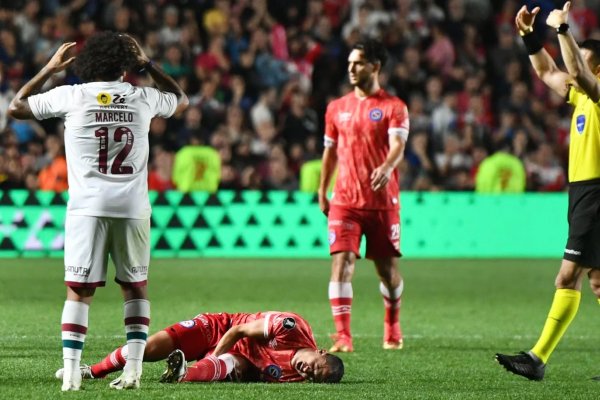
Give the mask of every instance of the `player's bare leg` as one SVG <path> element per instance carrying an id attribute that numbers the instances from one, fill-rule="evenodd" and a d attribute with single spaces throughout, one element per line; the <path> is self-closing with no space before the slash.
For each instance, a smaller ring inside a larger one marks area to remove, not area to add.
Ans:
<path id="1" fill-rule="evenodd" d="M 116 389 L 139 389 L 142 372 L 142 365 L 149 327 L 150 315 L 150 305 L 147 299 L 147 289 L 146 285 L 138 286 L 127 284 L 122 284 L 121 286 L 125 302 L 124 307 L 124 318 L 127 340 L 128 356 L 121 376 L 110 383 L 110 387 Z"/>
<path id="2" fill-rule="evenodd" d="M 393 257 L 391 258 L 375 259 L 374 261 L 378 276 L 380 277 L 380 291 L 383 297 L 385 310 L 384 325 L 383 348 L 387 350 L 398 350 L 403 348 L 403 338 L 399 319 L 401 303 L 401 297 L 403 290 L 403 280 L 399 272 L 397 258 Z"/>
<path id="3" fill-rule="evenodd" d="M 350 326 L 351 322 L 351 311 L 353 296 L 351 281 L 353 276 L 355 266 L 356 256 L 353 252 L 340 252 L 333 254 L 332 267 L 332 271 L 329 286 L 329 296 L 332 313 L 336 329 L 336 333 L 331 336 L 334 341 L 334 345 L 330 348 L 330 352 L 352 352 L 353 348 L 351 332 Z"/>
<path id="4" fill-rule="evenodd" d="M 67 287 L 67 295 L 61 319 L 61 323 L 63 350 L 63 362 L 62 391 L 71 391 L 80 389 L 81 383 L 80 362 L 88 325 L 88 310 L 96 288 Z"/>

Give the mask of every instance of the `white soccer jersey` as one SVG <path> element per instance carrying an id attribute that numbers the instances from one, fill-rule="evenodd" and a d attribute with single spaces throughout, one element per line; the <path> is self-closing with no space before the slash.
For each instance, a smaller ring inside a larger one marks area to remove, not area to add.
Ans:
<path id="1" fill-rule="evenodd" d="M 128 83 L 116 81 L 112 82 L 95 82 L 78 85 L 57 87 L 47 92 L 29 97 L 29 105 L 35 117 L 40 120 L 55 117 L 65 119 L 65 147 L 68 170 L 69 192 L 68 213 L 72 215 L 98 216 L 140 219 L 149 218 L 151 211 L 148 195 L 147 180 L 147 167 L 149 152 L 148 132 L 151 119 L 155 116 L 170 117 L 175 111 L 178 102 L 175 94 L 147 87 L 135 87 Z"/>

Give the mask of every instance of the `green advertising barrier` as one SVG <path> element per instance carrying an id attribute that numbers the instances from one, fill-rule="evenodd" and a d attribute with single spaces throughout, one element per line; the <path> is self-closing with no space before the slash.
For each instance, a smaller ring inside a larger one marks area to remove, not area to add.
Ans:
<path id="1" fill-rule="evenodd" d="M 327 221 L 320 211 L 315 196 L 309 193 L 295 192 L 222 191 L 215 194 L 201 192 L 183 193 L 173 191 L 162 193 L 149 193 L 153 207 L 152 222 L 152 257 L 302 257 L 319 258 L 328 257 L 328 240 Z M 565 193 L 552 194 L 482 195 L 471 193 L 408 193 L 401 194 L 402 252 L 407 258 L 486 257 L 545 257 L 560 258 L 566 241 L 567 228 L 566 217 L 567 197 Z M 0 257 L 34 257 L 61 256 L 64 245 L 64 224 L 67 195 L 48 192 L 30 192 L 22 190 L 0 192 Z"/>

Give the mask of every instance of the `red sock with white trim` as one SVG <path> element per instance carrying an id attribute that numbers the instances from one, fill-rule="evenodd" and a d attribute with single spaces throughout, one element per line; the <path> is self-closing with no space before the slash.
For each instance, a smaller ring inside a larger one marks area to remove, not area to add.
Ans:
<path id="1" fill-rule="evenodd" d="M 91 371 L 94 378 L 103 378 L 108 374 L 114 372 L 122 370 L 126 363 L 128 351 L 127 344 L 115 350 L 108 355 L 100 362 L 91 366 Z"/>
<path id="2" fill-rule="evenodd" d="M 403 291 L 403 281 L 401 281 L 398 287 L 390 291 L 383 283 L 380 283 L 380 291 L 383 297 L 385 310 L 384 323 L 384 342 L 398 342 L 403 339 L 399 321 L 399 315 L 401 303 L 401 295 Z"/>
<path id="3" fill-rule="evenodd" d="M 339 338 L 351 338 L 351 311 L 353 296 L 352 284 L 349 282 L 335 282 L 331 281 L 329 285 L 328 293 L 333 317 L 338 337 Z"/>
<path id="4" fill-rule="evenodd" d="M 228 374 L 233 368 L 233 360 L 230 364 L 224 359 L 215 357 L 211 355 L 200 360 L 193 365 L 188 367 L 186 377 L 181 381 L 194 382 L 201 382 L 220 381 L 225 379 Z"/>

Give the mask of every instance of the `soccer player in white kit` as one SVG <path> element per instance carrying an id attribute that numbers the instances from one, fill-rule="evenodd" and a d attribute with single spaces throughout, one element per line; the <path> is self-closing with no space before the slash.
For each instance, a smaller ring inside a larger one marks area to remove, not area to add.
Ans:
<path id="1" fill-rule="evenodd" d="M 156 116 L 167 117 L 180 113 L 188 106 L 188 98 L 174 80 L 152 63 L 136 41 L 128 35 L 106 32 L 90 37 L 78 57 L 68 57 L 67 53 L 76 43 L 64 43 L 43 69 L 19 90 L 9 107 L 9 114 L 16 119 L 42 119 L 58 117 L 63 119 L 69 187 L 69 197 L 65 227 L 65 281 L 67 293 L 61 320 L 64 368 L 62 391 L 79 390 L 81 385 L 80 361 L 88 325 L 88 310 L 96 288 L 105 285 L 109 254 L 116 267 L 116 282 L 120 284 L 124 299 L 124 318 L 128 349 L 127 363 L 121 376 L 109 384 L 114 389 L 139 389 L 143 358 L 150 318 L 150 306 L 147 294 L 147 277 L 150 254 L 150 207 L 147 184 L 147 168 L 149 153 L 148 131 L 151 119 Z M 52 75 L 72 65 L 84 84 L 60 86 L 41 94 L 37 94 Z M 158 88 L 138 87 L 122 81 L 127 72 L 144 68 L 150 75 Z"/>

